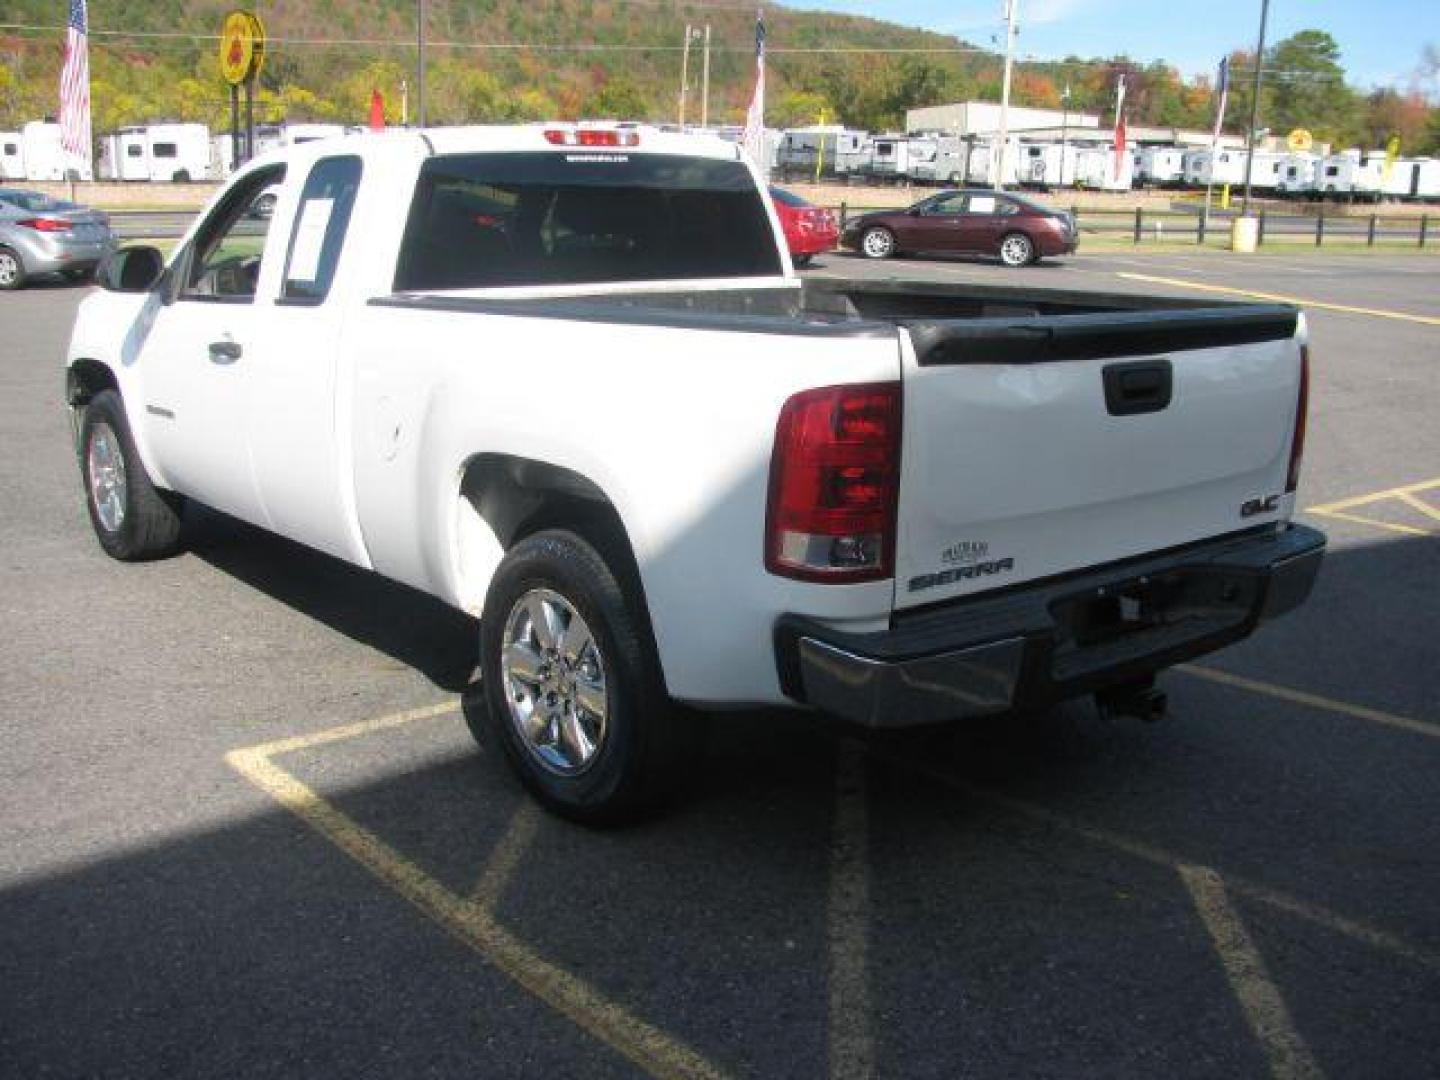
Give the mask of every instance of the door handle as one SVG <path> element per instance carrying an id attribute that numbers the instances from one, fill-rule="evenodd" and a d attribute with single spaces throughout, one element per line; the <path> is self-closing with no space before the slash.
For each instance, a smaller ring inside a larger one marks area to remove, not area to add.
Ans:
<path id="1" fill-rule="evenodd" d="M 224 340 L 208 344 L 210 361 L 217 364 L 231 364 L 237 361 L 243 354 L 242 346 L 234 341 Z"/>
<path id="2" fill-rule="evenodd" d="M 1104 367 L 1102 375 L 1107 411 L 1113 416 L 1131 416 L 1162 411 L 1170 405 L 1173 392 L 1173 370 L 1169 359 L 1111 364 Z"/>

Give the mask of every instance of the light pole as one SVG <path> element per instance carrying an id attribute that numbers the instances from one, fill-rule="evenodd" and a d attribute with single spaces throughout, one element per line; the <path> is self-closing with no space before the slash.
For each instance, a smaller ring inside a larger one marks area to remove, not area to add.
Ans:
<path id="1" fill-rule="evenodd" d="M 425 128 L 427 120 L 425 84 L 426 63 L 425 58 L 425 0 L 417 0 L 417 109 L 418 127 Z"/>
<path id="2" fill-rule="evenodd" d="M 702 85 L 701 124 L 702 128 L 708 128 L 708 105 L 710 74 L 710 58 L 711 26 L 707 23 L 704 28 L 704 40 L 702 70 Z"/>
<path id="3" fill-rule="evenodd" d="M 992 187 L 997 190 L 1003 190 L 1003 176 L 1008 136 L 1008 113 L 1013 61 L 1013 48 L 1016 31 L 1015 20 L 1019 0 L 1005 0 L 1006 36 L 1006 46 L 1002 85 L 1002 95 L 999 130 L 999 145 Z"/>
<path id="4" fill-rule="evenodd" d="M 701 37 L 701 29 L 687 24 L 685 28 L 682 61 L 681 82 L 678 101 L 678 126 L 683 130 L 685 123 L 685 114 L 688 89 L 688 58 L 691 42 Z"/>
<path id="5" fill-rule="evenodd" d="M 1269 0 L 1262 0 L 1259 34 L 1255 58 L 1255 70 L 1253 84 L 1251 115 L 1247 131 L 1247 146 L 1242 207 L 1242 217 L 1248 216 L 1251 197 L 1251 186 L 1256 133 L 1257 133 L 1259 104 L 1264 58 L 1264 50 Z"/>
<path id="6" fill-rule="evenodd" d="M 1071 97 L 1071 88 L 1067 80 L 1062 93 L 1062 152 L 1059 170 L 1059 187 L 1063 190 L 1065 186 L 1065 176 L 1068 145 L 1068 110 Z"/>

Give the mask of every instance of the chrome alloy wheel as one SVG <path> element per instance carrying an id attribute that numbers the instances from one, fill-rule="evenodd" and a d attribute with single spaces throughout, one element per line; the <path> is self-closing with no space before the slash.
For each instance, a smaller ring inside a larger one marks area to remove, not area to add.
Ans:
<path id="1" fill-rule="evenodd" d="M 126 468 L 118 437 L 110 425 L 102 421 L 95 424 L 91 430 L 87 451 L 87 473 L 91 497 L 97 516 L 105 530 L 110 533 L 117 533 L 124 521 L 127 508 Z"/>
<path id="2" fill-rule="evenodd" d="M 590 767 L 605 743 L 608 725 L 608 702 L 605 663 L 598 644 L 580 613 L 567 599 L 550 589 L 536 588 L 525 592 L 514 604 L 506 619 L 500 665 L 512 725 L 527 750 L 550 772 L 566 777 L 578 775 Z"/>
<path id="3" fill-rule="evenodd" d="M 875 228 L 865 232 L 861 242 L 864 254 L 872 258 L 884 258 L 890 256 L 894 249 L 894 238 L 888 231 L 882 228 Z"/>
<path id="4" fill-rule="evenodd" d="M 1022 266 L 1031 261 L 1033 250 L 1030 240 L 1023 235 L 1016 233 L 1008 236 L 1003 240 L 1000 253 L 1002 261 L 1008 266 L 1015 267 Z"/>
<path id="5" fill-rule="evenodd" d="M 20 270 L 20 265 L 17 258 L 9 252 L 0 251 L 0 287 L 12 287 L 19 278 Z"/>

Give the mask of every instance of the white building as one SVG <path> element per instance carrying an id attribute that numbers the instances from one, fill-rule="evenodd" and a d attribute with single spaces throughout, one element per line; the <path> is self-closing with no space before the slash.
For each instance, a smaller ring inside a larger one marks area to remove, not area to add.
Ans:
<path id="1" fill-rule="evenodd" d="M 913 133 L 930 132 L 957 136 L 988 135 L 999 132 L 1001 109 L 999 104 L 987 102 L 964 102 L 906 110 L 906 130 Z M 1007 130 L 1008 135 L 1023 134 L 1029 130 L 1065 126 L 1072 129 L 1097 129 L 1100 125 L 1100 116 L 1093 114 L 1011 106 L 1008 111 Z"/>

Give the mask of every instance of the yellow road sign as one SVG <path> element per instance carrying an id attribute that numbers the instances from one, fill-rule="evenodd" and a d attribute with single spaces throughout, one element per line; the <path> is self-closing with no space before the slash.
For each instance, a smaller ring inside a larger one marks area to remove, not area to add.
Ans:
<path id="1" fill-rule="evenodd" d="M 1287 145 L 1292 152 L 1302 153 L 1311 149 L 1313 145 L 1313 137 L 1307 129 L 1298 128 L 1291 131 L 1287 138 Z"/>

